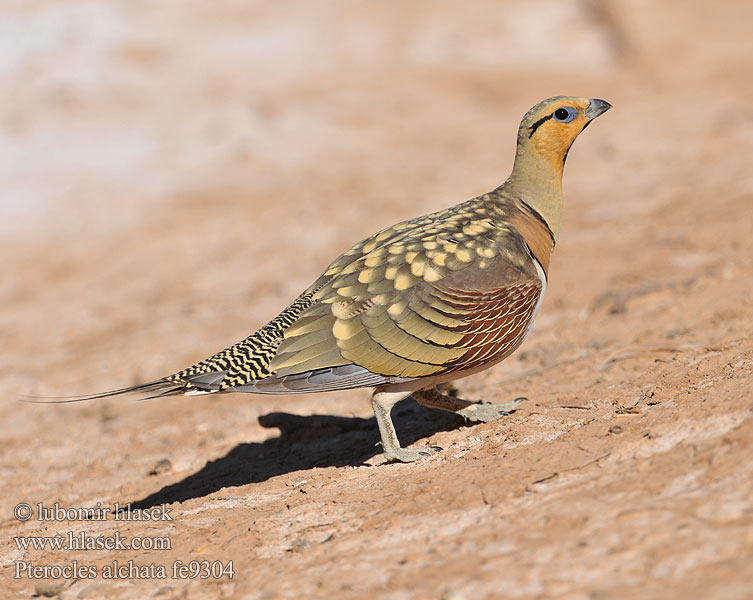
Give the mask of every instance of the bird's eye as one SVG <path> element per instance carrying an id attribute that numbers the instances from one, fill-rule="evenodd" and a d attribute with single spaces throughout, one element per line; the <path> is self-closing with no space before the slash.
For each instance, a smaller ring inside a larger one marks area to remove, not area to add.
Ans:
<path id="1" fill-rule="evenodd" d="M 571 107 L 560 107 L 554 111 L 553 116 L 554 120 L 560 122 L 566 123 L 570 122 L 575 118 L 576 114 L 576 110 Z"/>

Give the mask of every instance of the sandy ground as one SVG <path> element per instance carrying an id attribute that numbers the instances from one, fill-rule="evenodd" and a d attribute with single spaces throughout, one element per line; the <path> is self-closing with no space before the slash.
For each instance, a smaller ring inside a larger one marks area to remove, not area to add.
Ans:
<path id="1" fill-rule="evenodd" d="M 467 600 L 481 598 L 695 598 L 727 600 L 753 598 L 753 82 L 750 2 L 618 1 L 420 2 L 191 2 L 10 0 L 0 10 L 0 247 L 3 275 L 0 279 L 0 558 L 3 598 L 58 594 L 62 598 L 363 598 Z M 408 401 L 395 409 L 402 443 L 443 446 L 443 453 L 413 464 L 385 464 L 366 390 L 281 398 L 243 395 L 45 405 L 22 403 L 19 396 L 79 394 L 142 382 L 176 370 L 237 340 L 272 317 L 346 247 L 382 226 L 462 201 L 498 185 L 509 173 L 518 119 L 533 103 L 556 93 L 605 98 L 616 106 L 575 142 L 565 174 L 566 214 L 541 315 L 522 349 L 502 365 L 456 384 L 462 397 L 500 401 L 527 396 L 519 412 L 497 422 L 473 426 Z M 23 549 L 20 538 L 82 535 L 104 539 L 162 538 L 170 549 Z M 108 507 L 129 502 L 160 520 L 40 521 L 38 507 Z M 75 564 L 96 577 L 36 578 L 33 567 Z M 226 571 L 203 580 L 179 569 L 192 561 Z M 14 519 L 14 507 L 25 502 L 34 509 L 29 521 Z"/>

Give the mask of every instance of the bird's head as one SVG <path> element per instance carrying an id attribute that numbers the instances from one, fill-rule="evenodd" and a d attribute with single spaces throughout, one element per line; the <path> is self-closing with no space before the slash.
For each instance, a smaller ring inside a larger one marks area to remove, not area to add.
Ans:
<path id="1" fill-rule="evenodd" d="M 518 152 L 533 153 L 550 165 L 554 173 L 561 174 L 567 154 L 574 140 L 592 120 L 611 108 L 610 104 L 604 100 L 565 96 L 556 96 L 540 102 L 528 111 L 521 122 L 518 134 Z"/>
<path id="2" fill-rule="evenodd" d="M 516 157 L 512 173 L 502 187 L 510 197 L 522 200 L 535 210 L 544 219 L 555 238 L 559 233 L 562 217 L 562 175 L 565 159 L 574 140 L 591 121 L 609 109 L 611 105 L 604 100 L 567 96 L 556 96 L 540 102 L 528 111 L 522 119 L 518 133 Z"/>

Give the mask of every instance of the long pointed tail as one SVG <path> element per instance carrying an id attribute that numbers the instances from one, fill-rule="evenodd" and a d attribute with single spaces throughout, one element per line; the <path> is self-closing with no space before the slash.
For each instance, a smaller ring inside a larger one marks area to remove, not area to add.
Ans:
<path id="1" fill-rule="evenodd" d="M 300 296 L 277 317 L 243 340 L 175 374 L 143 384 L 94 394 L 66 397 L 24 397 L 24 401 L 44 403 L 61 403 L 87 401 L 122 395 L 131 395 L 140 400 L 154 399 L 174 395 L 194 395 L 225 391 L 230 391 L 232 387 L 246 386 L 256 380 L 269 376 L 268 366 L 275 354 L 283 338 L 284 331 L 305 309 L 311 305 L 313 292 L 307 292 Z"/>
<path id="2" fill-rule="evenodd" d="M 163 378 L 148 383 L 104 392 L 86 395 L 58 397 L 45 397 L 23 396 L 22 401 L 32 403 L 65 403 L 86 401 L 124 395 L 133 395 L 134 399 L 141 400 L 155 399 L 168 396 L 195 393 L 209 393 L 198 390 L 191 384 L 169 378 Z"/>

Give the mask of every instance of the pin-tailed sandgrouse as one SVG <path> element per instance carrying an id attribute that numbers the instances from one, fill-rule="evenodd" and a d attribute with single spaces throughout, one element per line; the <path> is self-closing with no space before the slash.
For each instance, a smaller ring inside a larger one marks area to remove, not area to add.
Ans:
<path id="1" fill-rule="evenodd" d="M 529 110 L 520 124 L 513 172 L 501 186 L 488 193 L 447 209 L 393 225 L 363 240 L 334 260 L 320 277 L 274 319 L 242 341 L 178 373 L 143 385 L 86 397 L 90 399 L 137 391 L 148 397 L 219 392 L 283 394 L 375 387 L 372 400 L 385 456 L 408 463 L 433 450 L 401 448 L 390 415 L 393 405 L 410 395 L 425 405 L 455 412 L 475 421 L 488 421 L 511 411 L 512 404 L 477 404 L 440 394 L 436 385 L 487 369 L 510 355 L 524 340 L 540 307 L 546 287 L 550 256 L 560 229 L 562 210 L 562 173 L 568 150 L 577 136 L 593 120 L 611 107 L 603 100 L 560 96 L 545 100 Z"/>

